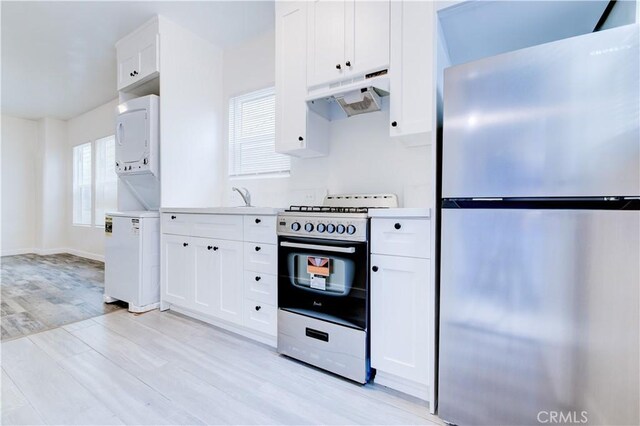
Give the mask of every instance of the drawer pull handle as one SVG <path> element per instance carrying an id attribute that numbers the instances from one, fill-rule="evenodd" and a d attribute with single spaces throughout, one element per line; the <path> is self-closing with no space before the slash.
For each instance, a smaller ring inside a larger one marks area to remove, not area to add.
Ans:
<path id="1" fill-rule="evenodd" d="M 401 229 L 401 224 L 399 223 L 395 223 L 394 228 L 397 230 Z"/>
<path id="2" fill-rule="evenodd" d="M 172 220 L 175 220 L 176 218 L 175 214 L 174 216 L 173 214 L 171 217 Z"/>
<path id="3" fill-rule="evenodd" d="M 255 220 L 256 225 L 257 224 L 261 223 L 261 219 L 257 218 Z"/>
<path id="4" fill-rule="evenodd" d="M 256 246 L 255 249 L 256 253 L 257 252 L 261 250 L 261 247 L 260 246 Z"/>
<path id="5" fill-rule="evenodd" d="M 380 269 L 376 266 L 373 266 L 372 269 L 373 272 L 376 272 Z"/>
<path id="6" fill-rule="evenodd" d="M 256 283 L 257 282 L 261 280 L 261 277 L 260 276 L 256 276 L 255 279 Z"/>
<path id="7" fill-rule="evenodd" d="M 184 242 L 183 245 L 183 247 L 187 247 L 188 245 L 188 243 Z"/>
<path id="8" fill-rule="evenodd" d="M 329 334 L 325 332 L 320 331 L 309 328 L 306 328 L 305 331 L 306 336 L 312 338 L 326 342 L 330 341 L 329 340 Z"/>
<path id="9" fill-rule="evenodd" d="M 258 311 L 261 309 L 261 306 L 255 306 L 255 310 Z"/>

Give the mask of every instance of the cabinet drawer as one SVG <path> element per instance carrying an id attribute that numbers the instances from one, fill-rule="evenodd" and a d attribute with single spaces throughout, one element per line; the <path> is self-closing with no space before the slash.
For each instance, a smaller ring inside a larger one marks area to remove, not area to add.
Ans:
<path id="1" fill-rule="evenodd" d="M 244 241 L 273 244 L 277 244 L 276 227 L 276 216 L 246 215 L 248 216 L 244 216 Z"/>
<path id="2" fill-rule="evenodd" d="M 243 239 L 242 216 L 238 215 L 195 214 L 189 219 L 193 222 L 192 231 L 194 236 L 219 239 L 232 240 L 237 240 L 241 241 Z"/>
<path id="3" fill-rule="evenodd" d="M 430 258 L 430 221 L 426 219 L 382 218 L 373 218 L 371 222 L 371 253 L 422 258 Z"/>
<path id="4" fill-rule="evenodd" d="M 277 335 L 277 310 L 274 305 L 266 304 L 262 302 L 250 299 L 246 299 L 244 303 L 244 326 L 273 336 Z"/>
<path id="5" fill-rule="evenodd" d="M 244 269 L 246 270 L 275 275 L 277 274 L 277 246 L 270 244 L 256 243 L 244 242 Z"/>
<path id="6" fill-rule="evenodd" d="M 275 275 L 261 273 L 250 271 L 244 271 L 244 294 L 246 298 L 273 305 L 277 305 L 277 276 Z"/>
<path id="7" fill-rule="evenodd" d="M 162 213 L 161 231 L 163 234 L 186 235 L 191 235 L 192 231 L 191 226 L 191 222 L 188 214 L 172 213 Z"/>

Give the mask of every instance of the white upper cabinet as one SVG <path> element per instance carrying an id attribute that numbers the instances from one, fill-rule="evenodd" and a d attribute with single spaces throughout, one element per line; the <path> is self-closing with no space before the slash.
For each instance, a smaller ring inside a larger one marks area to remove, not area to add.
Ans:
<path id="1" fill-rule="evenodd" d="M 307 32 L 308 36 L 308 46 L 307 55 L 308 61 L 307 86 L 314 87 L 329 84 L 338 81 L 362 76 L 369 72 L 387 69 L 389 62 L 390 1 L 365 1 L 345 0 L 341 1 L 325 0 L 315 0 L 309 4 Z"/>
<path id="2" fill-rule="evenodd" d="M 125 90 L 136 86 L 155 77 L 159 74 L 159 28 L 157 19 L 151 21 L 119 41 L 116 45 L 117 55 L 117 86 L 118 90 Z"/>
<path id="3" fill-rule="evenodd" d="M 308 79 L 309 87 L 338 80 L 344 77 L 346 68 L 345 63 L 345 19 L 346 5 L 344 1 L 322 0 L 316 0 L 309 4 L 308 23 L 307 32 L 309 41 L 308 58 Z"/>
<path id="4" fill-rule="evenodd" d="M 390 93 L 390 135 L 398 138 L 407 144 L 412 146 L 430 144 L 433 126 L 434 104 L 434 32 L 434 3 L 424 1 L 402 1 L 391 2 Z"/>
<path id="5" fill-rule="evenodd" d="M 301 157 L 313 157 L 326 155 L 328 151 L 327 139 L 328 133 L 328 121 L 310 109 L 306 104 L 307 88 L 307 18 L 308 6 L 306 2 L 277 2 L 276 7 L 276 138 L 275 146 L 276 152 Z"/>
<path id="6" fill-rule="evenodd" d="M 345 41 L 345 64 L 349 75 L 359 76 L 389 68 L 390 56 L 390 1 L 350 1 L 346 2 L 346 24 L 353 22 L 353 26 L 347 25 L 347 31 Z"/>

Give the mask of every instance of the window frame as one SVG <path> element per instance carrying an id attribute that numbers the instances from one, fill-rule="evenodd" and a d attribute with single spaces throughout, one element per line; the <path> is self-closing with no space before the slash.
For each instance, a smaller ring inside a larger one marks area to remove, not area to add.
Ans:
<path id="1" fill-rule="evenodd" d="M 275 115 L 276 115 L 275 104 L 275 85 L 272 84 L 265 87 L 250 90 L 228 96 L 226 106 L 227 119 L 226 134 L 226 148 L 227 176 L 229 180 L 245 180 L 270 178 L 286 178 L 290 177 L 291 171 L 291 157 L 284 154 L 275 153 L 276 132 Z M 287 166 L 286 170 L 276 171 L 262 171 L 250 173 L 239 173 L 235 168 L 239 166 L 234 158 L 237 152 L 237 148 L 242 142 L 239 143 L 237 138 L 232 133 L 232 129 L 236 129 L 238 120 L 234 117 L 232 122 L 232 104 L 236 107 L 235 102 L 241 102 L 243 98 L 250 98 L 246 101 L 257 100 L 262 94 L 273 97 L 274 106 L 273 111 L 273 154 L 287 159 Z"/>
<path id="2" fill-rule="evenodd" d="M 93 205 L 94 201 L 93 196 L 93 156 L 94 154 L 92 141 L 88 141 L 73 146 L 71 158 L 72 164 L 71 185 L 72 191 L 71 204 L 72 202 L 71 211 L 72 211 L 71 220 L 73 226 L 84 227 L 89 227 L 93 226 Z M 88 183 L 90 200 L 89 215 L 89 223 L 76 222 L 76 173 L 77 167 L 76 150 L 86 146 L 88 146 L 90 150 L 90 168 L 89 185 Z"/>
<path id="3" fill-rule="evenodd" d="M 111 138 L 114 138 L 114 151 L 115 149 L 115 134 L 107 134 L 107 135 L 95 138 L 95 139 L 73 145 L 71 148 L 71 160 L 72 164 L 71 183 L 71 225 L 75 227 L 86 228 L 104 228 L 104 224 L 97 224 L 96 215 L 97 174 L 97 145 L 99 141 Z M 74 154 L 77 147 L 89 145 L 91 149 L 91 162 L 90 191 L 91 202 L 90 215 L 90 223 L 76 223 L 74 219 L 75 213 L 75 181 L 74 177 L 75 171 L 75 159 Z M 116 200 L 117 202 L 118 184 L 118 180 L 116 180 Z"/>

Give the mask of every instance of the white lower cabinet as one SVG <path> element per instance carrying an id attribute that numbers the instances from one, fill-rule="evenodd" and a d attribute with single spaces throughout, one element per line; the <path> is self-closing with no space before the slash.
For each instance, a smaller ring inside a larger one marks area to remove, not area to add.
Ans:
<path id="1" fill-rule="evenodd" d="M 434 376 L 433 366 L 434 360 L 435 311 L 430 258 L 430 221 L 425 218 L 399 217 L 395 218 L 380 218 L 374 217 L 371 222 L 372 253 L 371 258 L 371 366 L 376 369 L 375 382 L 430 402 L 433 402 Z"/>
<path id="2" fill-rule="evenodd" d="M 382 255 L 371 255 L 372 268 L 376 271 L 371 273 L 371 362 L 373 367 L 382 371 L 427 385 L 428 375 L 427 365 L 428 359 L 428 310 L 425 302 L 428 300 L 429 261 L 425 259 Z"/>
<path id="3" fill-rule="evenodd" d="M 277 332 L 277 252 L 275 242 L 275 216 L 256 216 L 244 217 L 219 215 L 164 213 L 162 236 L 162 291 L 161 298 L 163 307 L 173 307 L 223 327 L 227 326 L 235 332 L 249 331 L 249 337 L 255 337 L 250 333 L 258 332 L 269 337 L 265 343 L 274 343 Z M 265 230 L 264 223 L 272 225 L 271 231 Z M 252 241 L 242 240 L 244 234 Z M 202 223 L 213 225 L 203 227 Z"/>
<path id="4" fill-rule="evenodd" d="M 191 286 L 187 284 L 193 281 L 193 249 L 189 244 L 191 240 L 190 236 L 174 235 L 163 235 L 162 240 L 162 254 L 161 275 L 163 284 L 162 293 L 162 299 L 168 302 L 190 307 L 191 293 Z"/>

